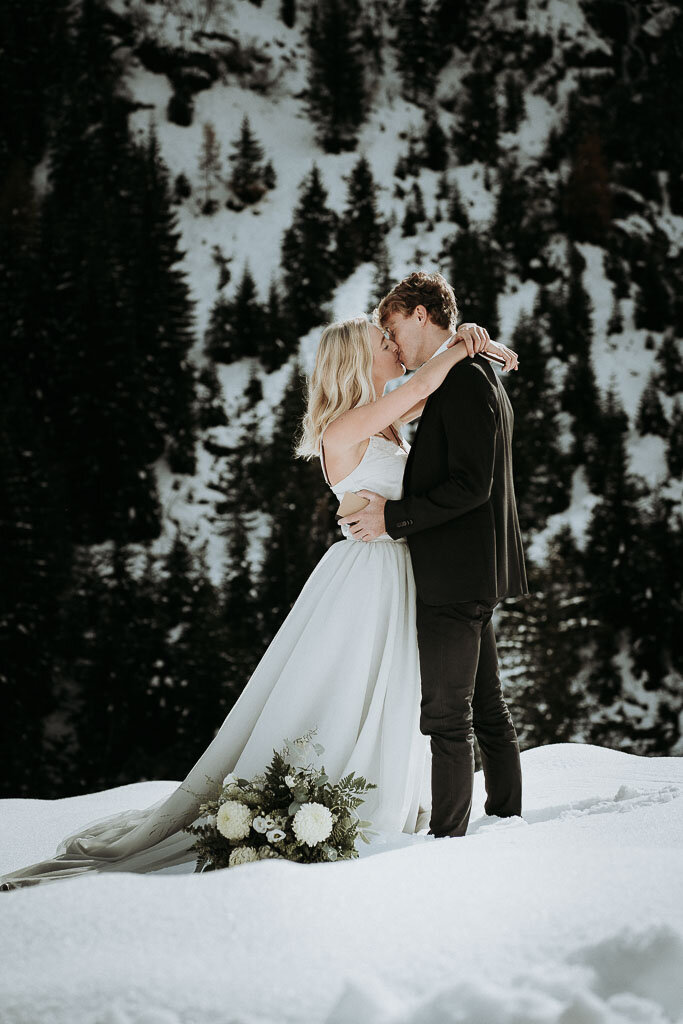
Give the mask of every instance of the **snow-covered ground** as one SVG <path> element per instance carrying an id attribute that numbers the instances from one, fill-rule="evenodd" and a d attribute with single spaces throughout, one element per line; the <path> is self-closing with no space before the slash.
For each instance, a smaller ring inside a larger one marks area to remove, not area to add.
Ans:
<path id="1" fill-rule="evenodd" d="M 557 744 L 523 751 L 523 818 L 486 818 L 482 773 L 478 772 L 468 836 L 455 839 L 397 835 L 397 846 L 360 844 L 359 860 L 317 866 L 268 861 L 198 875 L 190 864 L 154 874 L 94 874 L 0 894 L 0 1020 L 5 1024 L 318 1024 L 681 1024 L 683 1007 L 683 758 L 645 758 L 591 745 Z M 173 791 L 177 782 L 148 782 L 59 801 L 7 800 L 0 802 L 0 871 L 9 871 L 53 853 L 59 839 L 82 823 L 131 806 L 144 806 Z"/>

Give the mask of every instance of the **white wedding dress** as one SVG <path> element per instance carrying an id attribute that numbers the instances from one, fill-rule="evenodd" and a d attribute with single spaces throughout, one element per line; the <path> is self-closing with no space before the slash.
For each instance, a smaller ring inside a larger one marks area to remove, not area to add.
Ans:
<path id="1" fill-rule="evenodd" d="M 358 814 L 372 822 L 375 847 L 402 845 L 428 826 L 431 810 L 431 756 L 429 737 L 419 732 L 420 680 L 415 615 L 415 585 L 407 543 L 384 534 L 370 543 L 353 539 L 343 525 L 344 539 L 331 545 L 313 571 L 289 613 L 215 737 L 174 793 L 145 808 L 128 810 L 86 824 L 60 842 L 54 857 L 0 876 L 7 889 L 70 877 L 89 870 L 147 872 L 187 863 L 189 871 L 197 856 L 188 851 L 197 837 L 181 830 L 199 819 L 198 806 L 230 771 L 245 779 L 264 770 L 286 739 L 292 740 L 317 727 L 313 740 L 325 748 L 318 761 L 333 782 L 353 771 L 379 787 L 368 792 Z M 332 489 L 340 500 L 345 491 L 371 489 L 390 499 L 401 498 L 407 451 L 382 436 L 373 436 L 359 465 Z M 366 845 L 359 839 L 355 845 L 362 856 Z"/>

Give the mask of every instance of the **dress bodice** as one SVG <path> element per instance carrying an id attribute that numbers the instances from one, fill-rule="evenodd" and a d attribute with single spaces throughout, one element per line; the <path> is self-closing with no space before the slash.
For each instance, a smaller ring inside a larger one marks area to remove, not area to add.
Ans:
<path id="1" fill-rule="evenodd" d="M 391 500 L 403 498 L 403 478 L 409 447 L 404 448 L 379 435 L 373 435 L 360 462 L 352 472 L 332 486 L 326 476 L 324 464 L 322 468 L 327 482 L 340 502 L 345 492 L 350 491 L 356 492 L 362 489 L 371 490 Z M 347 525 L 341 525 L 341 529 L 344 537 L 354 540 Z M 378 536 L 377 540 L 395 540 L 385 533 Z M 400 542 L 406 543 L 406 538 L 400 538 Z"/>

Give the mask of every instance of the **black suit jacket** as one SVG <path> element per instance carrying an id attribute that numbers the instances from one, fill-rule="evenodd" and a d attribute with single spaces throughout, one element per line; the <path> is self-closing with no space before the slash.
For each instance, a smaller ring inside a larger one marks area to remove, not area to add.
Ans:
<path id="1" fill-rule="evenodd" d="M 478 354 L 461 361 L 450 370 L 443 383 L 427 400 L 405 468 L 403 498 L 385 502 L 385 528 L 392 538 L 407 536 L 418 595 L 425 604 L 436 605 L 462 601 L 483 600 L 494 603 L 505 597 L 528 594 L 525 562 L 515 500 L 511 444 L 514 418 L 511 403 L 491 364 Z"/>

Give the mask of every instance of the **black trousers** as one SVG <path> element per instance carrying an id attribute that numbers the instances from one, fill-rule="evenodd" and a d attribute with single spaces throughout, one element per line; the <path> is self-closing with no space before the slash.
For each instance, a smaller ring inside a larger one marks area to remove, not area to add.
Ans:
<path id="1" fill-rule="evenodd" d="M 432 809 L 429 832 L 437 836 L 463 836 L 466 832 L 471 811 L 474 774 L 474 734 L 479 745 L 487 797 L 484 807 L 486 814 L 502 816 L 521 815 L 521 765 L 517 735 L 502 692 L 492 614 L 495 606 L 485 601 L 472 601 L 433 606 L 425 604 L 417 597 L 417 630 L 422 686 L 420 732 L 431 737 L 432 769 Z"/>

